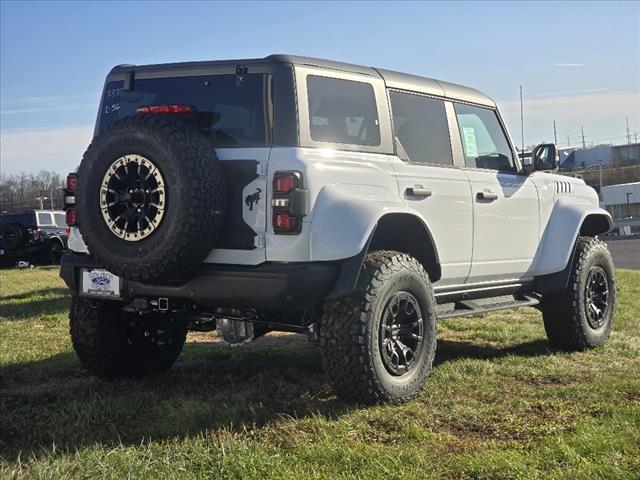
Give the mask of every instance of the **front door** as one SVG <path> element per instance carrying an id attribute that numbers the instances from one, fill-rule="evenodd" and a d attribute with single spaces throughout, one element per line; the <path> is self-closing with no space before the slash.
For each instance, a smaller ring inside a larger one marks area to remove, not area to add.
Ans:
<path id="1" fill-rule="evenodd" d="M 455 103 L 455 108 L 465 161 L 465 172 L 470 182 L 473 207 L 473 251 L 471 271 L 467 283 L 487 281 L 521 279 L 529 277 L 539 240 L 539 206 L 537 189 L 532 181 L 526 176 L 518 173 L 511 148 L 495 111 L 491 109 Z"/>

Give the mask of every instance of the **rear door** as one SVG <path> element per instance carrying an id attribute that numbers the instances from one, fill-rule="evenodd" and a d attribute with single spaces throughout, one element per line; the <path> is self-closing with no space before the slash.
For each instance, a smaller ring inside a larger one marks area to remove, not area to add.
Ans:
<path id="1" fill-rule="evenodd" d="M 470 272 L 472 253 L 472 228 L 473 222 L 470 186 L 464 171 L 454 167 L 445 102 L 440 99 L 412 93 L 392 90 L 389 93 L 398 155 L 402 161 L 393 163 L 401 193 L 410 207 L 418 211 L 427 222 L 435 242 L 441 264 L 442 276 L 437 285 L 463 284 Z"/>

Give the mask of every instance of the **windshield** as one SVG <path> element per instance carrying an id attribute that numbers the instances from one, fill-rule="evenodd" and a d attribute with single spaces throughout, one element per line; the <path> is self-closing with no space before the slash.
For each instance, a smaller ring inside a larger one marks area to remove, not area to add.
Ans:
<path id="1" fill-rule="evenodd" d="M 196 114 L 186 119 L 193 122 L 218 146 L 264 146 L 270 143 L 270 122 L 268 116 L 270 110 L 267 105 L 267 99 L 270 103 L 270 75 L 262 74 L 247 74 L 240 78 L 235 75 L 215 75 L 148 79 L 136 79 L 132 91 L 123 91 L 123 81 L 109 82 L 106 88 L 99 123 L 101 131 L 117 120 L 136 114 L 137 107 L 152 105 L 188 105 L 195 109 Z"/>

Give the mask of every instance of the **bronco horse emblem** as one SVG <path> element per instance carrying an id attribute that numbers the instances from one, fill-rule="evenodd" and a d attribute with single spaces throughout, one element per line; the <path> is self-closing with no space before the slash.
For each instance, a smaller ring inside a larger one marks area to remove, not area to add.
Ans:
<path id="1" fill-rule="evenodd" d="M 245 199 L 245 203 L 249 208 L 250 211 L 253 211 L 253 207 L 254 203 L 257 204 L 260 199 L 260 194 L 262 190 L 260 188 L 256 188 L 256 192 L 247 196 Z"/>

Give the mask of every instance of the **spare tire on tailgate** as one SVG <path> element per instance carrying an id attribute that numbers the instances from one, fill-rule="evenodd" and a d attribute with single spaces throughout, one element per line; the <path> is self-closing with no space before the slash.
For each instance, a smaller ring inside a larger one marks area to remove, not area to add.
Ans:
<path id="1" fill-rule="evenodd" d="M 78 173 L 76 193 L 76 207 L 80 232 L 91 254 L 111 272 L 128 279 L 147 282 L 183 277 L 195 270 L 212 249 L 221 231 L 226 200 L 225 184 L 222 170 L 211 142 L 194 127 L 179 119 L 159 116 L 137 115 L 117 122 L 94 138 L 84 155 Z"/>

